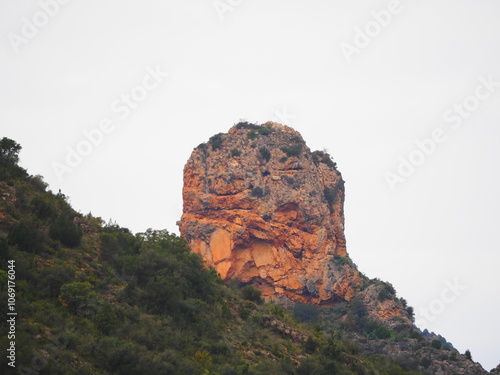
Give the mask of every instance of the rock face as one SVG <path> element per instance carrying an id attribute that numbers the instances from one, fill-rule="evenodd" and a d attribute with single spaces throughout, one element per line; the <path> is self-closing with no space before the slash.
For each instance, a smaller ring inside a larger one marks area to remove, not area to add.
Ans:
<path id="1" fill-rule="evenodd" d="M 329 155 L 323 152 L 311 152 L 298 132 L 287 126 L 269 122 L 260 126 L 244 123 L 232 127 L 227 134 L 218 134 L 196 148 L 185 166 L 183 195 L 184 207 L 180 230 L 192 250 L 199 254 L 225 278 L 239 277 L 243 282 L 251 282 L 262 290 L 264 297 L 286 297 L 292 300 L 320 304 L 351 300 L 362 282 L 358 272 L 347 256 L 344 232 L 344 180 Z"/>
<path id="2" fill-rule="evenodd" d="M 404 300 L 398 298 L 392 285 L 376 279 L 370 280 L 360 273 L 347 254 L 344 232 L 344 180 L 327 152 L 311 151 L 298 132 L 287 126 L 269 122 L 260 126 L 244 123 L 233 126 L 226 134 L 218 134 L 194 149 L 184 169 L 183 212 L 179 230 L 192 250 L 197 253 L 224 278 L 237 278 L 260 289 L 266 298 L 330 306 L 349 301 L 350 311 L 337 319 L 343 322 L 363 315 L 365 311 L 370 321 L 381 323 L 400 336 L 398 340 L 367 339 L 364 334 L 352 333 L 352 338 L 363 346 L 365 353 L 372 355 L 382 353 L 395 360 L 413 358 L 421 369 L 437 374 L 486 374 L 481 367 L 453 350 L 446 355 L 419 336 L 415 337 L 411 310 Z M 304 340 L 298 333 L 275 321 L 267 321 L 268 325 L 294 340 Z"/>

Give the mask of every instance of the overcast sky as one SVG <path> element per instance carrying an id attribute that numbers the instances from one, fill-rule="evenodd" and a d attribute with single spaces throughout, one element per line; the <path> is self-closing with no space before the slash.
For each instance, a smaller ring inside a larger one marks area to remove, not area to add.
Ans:
<path id="1" fill-rule="evenodd" d="M 443 335 L 463 353 L 467 349 L 488 370 L 500 363 L 499 283 L 500 140 L 500 5 L 497 0 L 389 1 L 289 0 L 168 0 L 71 0 L 4 0 L 0 2 L 0 133 L 22 144 L 21 163 L 32 174 L 43 175 L 53 191 L 63 190 L 76 210 L 113 220 L 137 233 L 151 227 L 177 232 L 176 222 L 181 216 L 182 169 L 193 148 L 217 132 L 224 132 L 241 119 L 259 123 L 272 120 L 290 125 L 301 133 L 311 149 L 328 149 L 346 180 L 346 228 L 349 253 L 364 274 L 392 282 L 400 295 L 416 308 L 418 325 Z"/>

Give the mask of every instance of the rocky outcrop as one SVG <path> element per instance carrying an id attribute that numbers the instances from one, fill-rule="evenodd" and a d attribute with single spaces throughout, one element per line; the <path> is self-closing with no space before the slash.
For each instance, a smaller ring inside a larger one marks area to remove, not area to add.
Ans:
<path id="1" fill-rule="evenodd" d="M 454 373 L 473 374 L 485 373 L 479 365 L 468 360 L 450 347 L 447 353 L 441 352 L 417 334 L 412 322 L 412 310 L 403 299 L 398 298 L 392 285 L 378 280 L 370 280 L 360 273 L 347 254 L 344 232 L 344 180 L 327 152 L 311 151 L 298 132 L 285 125 L 269 122 L 260 126 L 247 123 L 240 123 L 232 127 L 228 133 L 216 135 L 194 149 L 184 169 L 183 208 L 180 231 L 192 250 L 197 253 L 224 278 L 237 278 L 260 289 L 265 298 L 272 298 L 284 303 L 298 302 L 329 306 L 348 301 L 348 312 L 336 318 L 340 324 L 381 323 L 390 330 L 392 338 L 385 340 L 373 333 L 369 340 L 362 329 L 352 337 L 369 355 L 382 353 L 395 360 L 404 362 L 405 358 L 413 358 L 411 365 L 425 371 L 446 375 Z M 281 323 L 271 319 L 265 323 L 286 336 L 299 341 L 304 339 Z"/>
<path id="2" fill-rule="evenodd" d="M 479 363 L 474 362 L 452 348 L 447 348 L 437 349 L 432 347 L 431 342 L 426 340 L 422 341 L 415 339 L 401 339 L 397 341 L 384 342 L 383 340 L 366 340 L 358 341 L 363 347 L 363 352 L 368 356 L 373 355 L 382 354 L 399 363 L 413 368 L 417 367 L 421 372 L 429 374 L 448 375 L 458 374 L 465 375 L 484 375 L 488 374 Z"/>
<path id="3" fill-rule="evenodd" d="M 323 152 L 311 152 L 298 132 L 287 126 L 269 122 L 261 126 L 243 123 L 231 128 L 227 134 L 218 134 L 194 150 L 184 169 L 184 208 L 180 228 L 181 233 L 193 251 L 199 254 L 225 278 L 239 277 L 243 282 L 251 282 L 262 290 L 264 297 L 286 297 L 294 301 L 322 304 L 351 300 L 362 281 L 355 266 L 338 266 L 347 255 L 344 228 L 344 180 L 329 155 Z"/>

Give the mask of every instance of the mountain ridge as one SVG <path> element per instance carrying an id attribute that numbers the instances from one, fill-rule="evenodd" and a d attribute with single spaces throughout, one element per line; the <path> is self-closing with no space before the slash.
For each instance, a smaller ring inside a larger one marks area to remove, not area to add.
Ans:
<path id="1" fill-rule="evenodd" d="M 359 297 L 332 307 L 301 303 L 286 307 L 271 301 L 264 301 L 259 290 L 236 279 L 223 280 L 195 254 L 188 249 L 183 239 L 165 230 L 148 230 L 134 235 L 127 229 L 88 214 L 84 215 L 74 210 L 63 193 L 52 194 L 41 176 L 31 176 L 18 163 L 21 146 L 5 137 L 0 142 L 0 294 L 4 302 L 8 296 L 7 282 L 9 261 L 16 261 L 16 297 L 15 368 L 8 365 L 6 355 L 0 358 L 3 373 L 40 374 L 181 374 L 243 375 L 284 374 L 337 374 L 409 375 L 432 373 L 484 373 L 479 366 L 456 351 L 438 336 L 425 337 L 418 330 L 381 324 L 367 316 L 367 304 Z M 374 299 L 394 300 L 395 292 L 390 284 L 373 279 L 370 289 Z M 6 335 L 1 335 L 0 347 L 13 347 Z M 8 322 L 2 319 L 0 329 L 7 333 Z M 417 360 L 413 359 L 415 353 L 420 353 Z"/>

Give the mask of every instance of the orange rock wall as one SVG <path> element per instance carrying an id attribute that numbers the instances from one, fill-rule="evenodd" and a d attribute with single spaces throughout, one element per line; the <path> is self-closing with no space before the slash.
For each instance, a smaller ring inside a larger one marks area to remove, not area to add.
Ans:
<path id="1" fill-rule="evenodd" d="M 361 282 L 358 272 L 354 267 L 335 265 L 334 256 L 347 256 L 344 232 L 343 204 L 344 200 L 344 189 L 342 177 L 331 161 L 323 160 L 324 154 L 312 154 L 299 133 L 288 127 L 274 123 L 263 124 L 269 134 L 260 134 L 248 128 L 233 127 L 227 134 L 219 135 L 194 150 L 184 169 L 184 185 L 183 192 L 184 208 L 179 230 L 193 251 L 199 254 L 225 278 L 239 277 L 243 282 L 252 283 L 263 291 L 263 295 L 268 298 L 286 297 L 294 301 L 328 304 L 337 301 L 350 300 Z"/>

